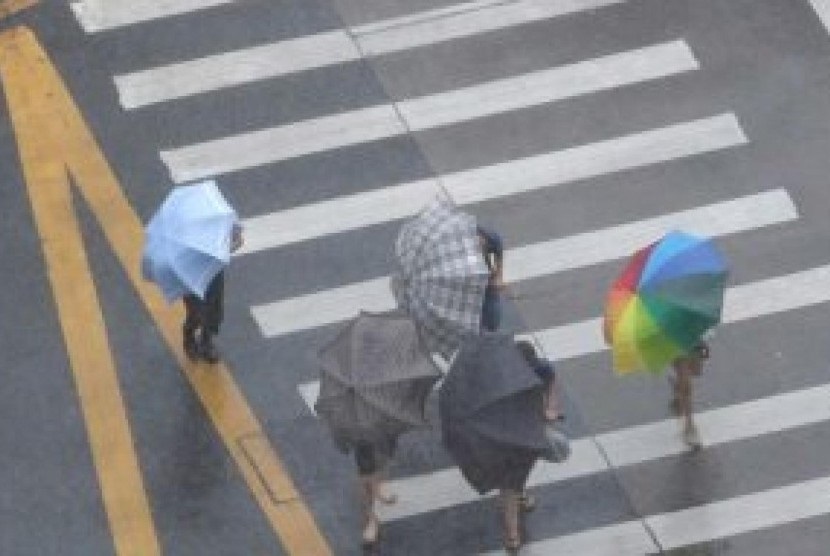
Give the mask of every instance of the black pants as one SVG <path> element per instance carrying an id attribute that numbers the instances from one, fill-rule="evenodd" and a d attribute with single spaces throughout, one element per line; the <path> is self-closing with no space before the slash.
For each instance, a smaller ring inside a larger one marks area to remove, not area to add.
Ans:
<path id="1" fill-rule="evenodd" d="M 189 331 L 201 329 L 204 334 L 217 335 L 223 318 L 224 272 L 219 272 L 210 283 L 206 291 L 204 300 L 192 294 L 185 295 L 183 299 L 186 311 L 184 328 Z"/>
<path id="2" fill-rule="evenodd" d="M 354 444 L 354 453 L 359 475 L 363 476 L 374 474 L 381 470 L 392 456 L 395 450 L 396 443 L 395 439 L 390 439 L 381 443 L 370 443 L 362 442 Z"/>

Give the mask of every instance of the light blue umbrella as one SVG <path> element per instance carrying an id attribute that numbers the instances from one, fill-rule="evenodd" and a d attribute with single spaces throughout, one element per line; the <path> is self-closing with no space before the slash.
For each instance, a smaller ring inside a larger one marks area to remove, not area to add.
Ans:
<path id="1" fill-rule="evenodd" d="M 147 225 L 145 231 L 145 243 L 142 261 L 142 273 L 145 278 L 157 284 L 169 303 L 190 292 L 202 298 L 210 282 L 229 262 L 232 230 L 238 222 L 237 214 L 223 196 L 214 181 L 208 180 L 197 184 L 175 187 L 167 197 Z"/>

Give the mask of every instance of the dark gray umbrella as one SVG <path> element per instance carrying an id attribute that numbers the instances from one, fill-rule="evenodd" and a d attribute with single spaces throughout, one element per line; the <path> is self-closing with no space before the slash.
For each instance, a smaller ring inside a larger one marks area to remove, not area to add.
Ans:
<path id="1" fill-rule="evenodd" d="M 377 314 L 363 313 L 347 324 L 334 340 L 320 350 L 321 378 L 320 392 L 315 408 L 320 417 L 327 422 L 337 442 L 351 444 L 356 442 L 383 443 L 412 428 L 425 424 L 424 404 L 436 381 L 442 376 L 425 350 L 413 321 L 401 311 Z"/>
<path id="2" fill-rule="evenodd" d="M 505 334 L 487 333 L 480 336 L 471 336 L 465 340 L 448 373 L 439 393 L 439 407 L 442 424 L 443 442 L 469 483 L 481 494 L 493 489 L 522 489 L 536 459 L 543 456 L 548 449 L 542 413 L 542 392 L 541 383 L 511 337 Z"/>

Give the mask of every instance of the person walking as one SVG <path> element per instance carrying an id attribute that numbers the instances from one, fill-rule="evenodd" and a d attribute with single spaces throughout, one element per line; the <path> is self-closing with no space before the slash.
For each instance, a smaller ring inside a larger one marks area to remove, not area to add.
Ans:
<path id="1" fill-rule="evenodd" d="M 219 361 L 220 355 L 213 341 L 214 336 L 218 334 L 220 325 L 223 319 L 224 293 L 224 269 L 210 281 L 203 299 L 192 293 L 184 294 L 183 299 L 185 310 L 185 319 L 183 325 L 183 346 L 186 356 L 192 361 L 202 360 L 212 364 Z M 230 251 L 234 252 L 241 248 L 244 242 L 241 225 L 235 224 L 232 229 L 230 240 Z"/>
<path id="2" fill-rule="evenodd" d="M 702 446 L 697 428 L 693 418 L 693 379 L 701 375 L 703 364 L 709 357 L 709 346 L 702 340 L 688 354 L 677 358 L 672 363 L 674 376 L 669 375 L 669 380 L 672 387 L 672 397 L 670 404 L 672 411 L 683 419 L 683 430 L 682 435 L 683 441 L 691 448 L 699 450 Z"/>
<path id="3" fill-rule="evenodd" d="M 503 242 L 501 236 L 496 232 L 478 225 L 476 228 L 483 257 L 490 272 L 490 277 L 486 288 L 482 311 L 482 319 L 481 324 L 484 329 L 490 331 L 495 331 L 499 328 L 501 320 L 501 291 L 504 287 L 503 276 Z"/>

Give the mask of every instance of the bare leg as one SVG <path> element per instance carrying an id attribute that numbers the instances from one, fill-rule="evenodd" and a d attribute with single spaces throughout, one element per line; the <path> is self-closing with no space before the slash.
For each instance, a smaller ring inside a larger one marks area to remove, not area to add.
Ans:
<path id="1" fill-rule="evenodd" d="M 362 536 L 362 541 L 364 545 L 372 545 L 377 542 L 379 531 L 379 522 L 374 510 L 374 504 L 378 482 L 378 478 L 375 473 L 370 475 L 361 475 L 359 480 L 361 492 L 361 513 L 363 525 Z"/>
<path id="2" fill-rule="evenodd" d="M 686 369 L 682 369 L 677 371 L 677 376 L 675 384 L 675 397 L 678 411 L 683 420 L 683 439 L 689 446 L 696 449 L 701 447 L 700 441 L 697 429 L 693 419 L 692 394 L 692 377 L 690 372 Z"/>
<path id="3" fill-rule="evenodd" d="M 501 498 L 505 536 L 505 548 L 509 551 L 516 551 L 521 545 L 521 538 L 519 526 L 519 508 L 520 504 L 519 493 L 512 490 L 501 490 Z"/>
<path id="4" fill-rule="evenodd" d="M 555 381 L 551 380 L 548 385 L 544 398 L 545 399 L 544 416 L 547 421 L 554 421 L 563 418 L 561 411 L 561 407 L 557 395 L 555 385 Z"/>

